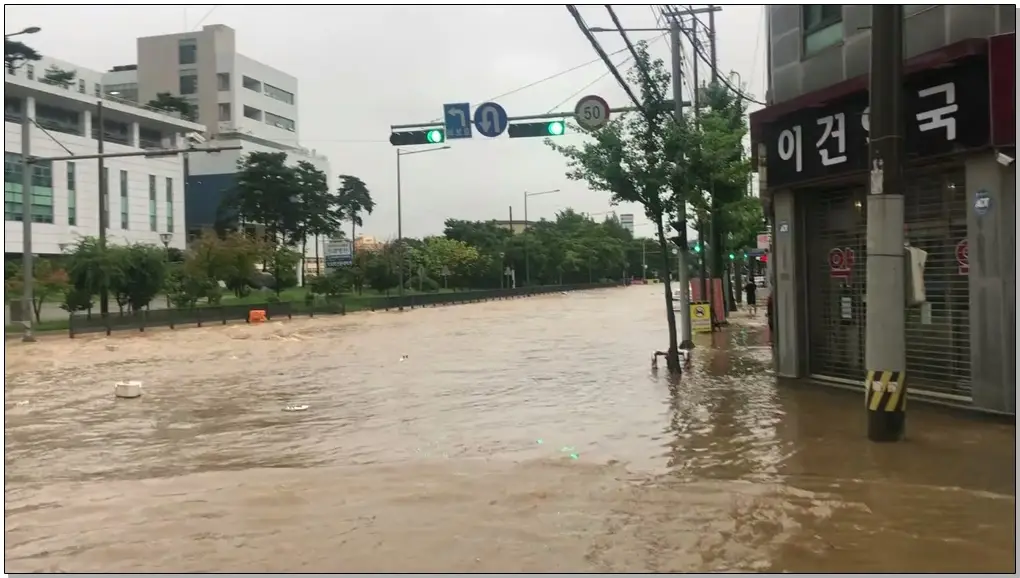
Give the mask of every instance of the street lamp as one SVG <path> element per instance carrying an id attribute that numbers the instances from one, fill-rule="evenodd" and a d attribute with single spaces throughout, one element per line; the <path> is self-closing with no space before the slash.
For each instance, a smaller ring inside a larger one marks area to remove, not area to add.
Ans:
<path id="1" fill-rule="evenodd" d="M 556 193 L 560 192 L 560 189 L 555 189 L 551 190 L 538 192 L 524 192 L 524 211 L 525 233 L 529 230 L 528 209 L 528 197 L 537 196 Z M 529 286 L 531 285 L 530 274 L 530 262 L 528 248 L 528 241 L 526 236 L 524 242 L 525 264 L 525 283 Z"/>
<path id="2" fill-rule="evenodd" d="M 398 234 L 399 256 L 399 292 L 400 302 L 398 308 L 402 311 L 405 294 L 404 281 L 404 254 L 402 232 L 402 207 L 401 184 L 401 164 L 400 160 L 402 156 L 424 153 L 435 152 L 452 148 L 449 146 L 443 146 L 410 151 L 405 151 L 396 148 L 397 205 Z"/>
<path id="3" fill-rule="evenodd" d="M 42 28 L 35 26 L 30 26 L 18 32 L 10 33 L 9 34 L 5 33 L 3 38 L 7 39 L 15 36 L 29 34 L 34 34 L 39 32 Z"/>

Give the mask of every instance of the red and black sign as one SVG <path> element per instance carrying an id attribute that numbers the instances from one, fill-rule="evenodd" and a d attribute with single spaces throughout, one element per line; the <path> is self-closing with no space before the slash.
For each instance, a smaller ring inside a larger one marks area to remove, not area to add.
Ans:
<path id="1" fill-rule="evenodd" d="M 869 92 L 863 89 L 817 107 L 793 111 L 765 125 L 762 135 L 766 148 L 767 184 L 769 188 L 864 170 L 868 168 Z M 977 55 L 958 60 L 948 67 L 922 70 L 907 76 L 904 89 L 904 123 L 907 160 L 951 153 L 957 150 L 987 146 L 990 140 L 989 129 L 988 72 L 987 55 Z"/>
<path id="2" fill-rule="evenodd" d="M 967 239 L 962 239 L 957 243 L 955 251 L 956 258 L 958 265 L 958 275 L 969 275 L 969 244 Z"/>
<path id="3" fill-rule="evenodd" d="M 853 268 L 855 261 L 855 253 L 853 249 L 849 248 L 833 248 L 828 255 L 828 260 L 830 273 L 830 277 L 834 279 L 840 279 L 848 282 L 852 274 Z"/>
<path id="4" fill-rule="evenodd" d="M 993 36 L 989 40 L 989 71 L 992 145 L 1000 147 L 1015 147 L 1016 115 L 1016 49 L 1015 32 L 1011 33 Z"/>

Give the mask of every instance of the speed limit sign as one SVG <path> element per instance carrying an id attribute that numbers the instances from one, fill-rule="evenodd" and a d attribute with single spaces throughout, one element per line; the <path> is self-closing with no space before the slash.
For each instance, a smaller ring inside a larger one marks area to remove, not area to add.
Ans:
<path id="1" fill-rule="evenodd" d="M 579 100 L 575 108 L 575 119 L 580 127 L 591 130 L 599 128 L 603 126 L 608 122 L 610 115 L 610 109 L 606 100 L 596 95 L 591 95 L 583 97 Z"/>

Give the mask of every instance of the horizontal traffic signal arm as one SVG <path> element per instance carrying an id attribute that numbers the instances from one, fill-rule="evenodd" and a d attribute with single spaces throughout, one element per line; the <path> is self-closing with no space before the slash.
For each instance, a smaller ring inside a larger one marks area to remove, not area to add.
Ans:
<path id="1" fill-rule="evenodd" d="M 566 126 L 564 121 L 545 121 L 543 122 L 519 123 L 509 125 L 507 131 L 510 138 L 523 138 L 540 137 L 559 136 L 564 134 Z"/>
<path id="2" fill-rule="evenodd" d="M 406 146 L 436 144 L 440 144 L 445 142 L 445 130 L 437 128 L 431 129 L 411 131 L 392 132 L 389 140 L 392 146 Z"/>

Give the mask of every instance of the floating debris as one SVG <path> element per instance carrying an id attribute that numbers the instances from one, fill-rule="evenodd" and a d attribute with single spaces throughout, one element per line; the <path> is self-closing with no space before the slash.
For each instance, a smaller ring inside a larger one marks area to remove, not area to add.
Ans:
<path id="1" fill-rule="evenodd" d="M 304 411 L 310 408 L 308 405 L 289 405 L 285 407 L 284 406 L 283 411 L 289 412 L 293 412 Z"/>

